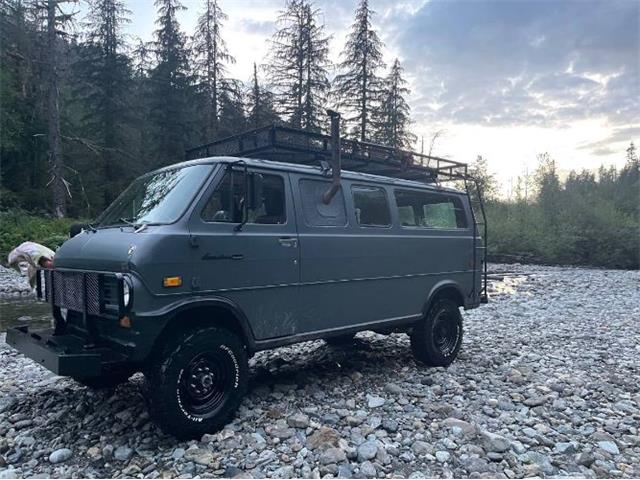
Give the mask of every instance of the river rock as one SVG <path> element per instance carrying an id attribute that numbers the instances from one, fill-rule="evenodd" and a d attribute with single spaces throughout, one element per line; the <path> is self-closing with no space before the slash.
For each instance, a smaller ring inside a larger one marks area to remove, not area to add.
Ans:
<path id="1" fill-rule="evenodd" d="M 372 441 L 368 441 L 361 444 L 357 449 L 357 458 L 359 462 L 361 462 L 375 458 L 378 450 L 376 443 Z"/>
<path id="2" fill-rule="evenodd" d="M 604 451 L 612 455 L 618 455 L 620 452 L 618 446 L 612 441 L 599 441 L 598 444 L 599 448 Z"/>
<path id="3" fill-rule="evenodd" d="M 376 408 L 380 407 L 384 405 L 386 401 L 384 398 L 374 395 L 369 395 L 368 393 L 367 397 L 368 407 L 371 408 Z"/>
<path id="4" fill-rule="evenodd" d="M 301 413 L 297 413 L 292 415 L 287 418 L 287 423 L 290 427 L 297 428 L 305 428 L 309 426 L 309 417 Z"/>
<path id="5" fill-rule="evenodd" d="M 346 460 L 346 455 L 345 451 L 340 448 L 334 447 L 325 449 L 320 455 L 319 458 L 320 463 L 324 465 L 332 464 L 342 462 Z"/>
<path id="6" fill-rule="evenodd" d="M 67 448 L 62 448 L 52 452 L 49 457 L 49 462 L 53 464 L 61 463 L 66 461 L 71 458 L 72 454 L 71 450 Z"/>
<path id="7" fill-rule="evenodd" d="M 486 431 L 482 431 L 481 434 L 482 445 L 485 450 L 499 453 L 508 451 L 511 447 L 511 442 L 506 438 L 498 434 Z"/>

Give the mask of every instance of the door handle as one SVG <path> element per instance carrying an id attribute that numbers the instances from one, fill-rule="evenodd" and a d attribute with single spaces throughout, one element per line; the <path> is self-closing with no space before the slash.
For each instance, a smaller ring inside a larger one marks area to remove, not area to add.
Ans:
<path id="1" fill-rule="evenodd" d="M 240 254 L 226 255 L 217 255 L 209 253 L 206 253 L 202 258 L 202 260 L 242 260 L 244 259 L 244 255 Z"/>
<path id="2" fill-rule="evenodd" d="M 291 247 L 296 248 L 298 243 L 298 242 L 297 238 L 293 237 L 280 237 L 278 240 L 281 246 L 286 247 Z"/>

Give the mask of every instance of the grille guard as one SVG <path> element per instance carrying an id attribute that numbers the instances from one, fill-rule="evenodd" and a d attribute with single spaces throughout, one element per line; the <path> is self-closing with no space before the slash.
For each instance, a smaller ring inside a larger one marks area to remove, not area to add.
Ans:
<path id="1" fill-rule="evenodd" d="M 61 269 L 38 268 L 36 278 L 36 295 L 39 300 L 49 302 L 54 310 L 54 314 L 59 308 L 64 308 L 81 313 L 86 320 L 88 316 L 98 316 L 110 318 L 120 318 L 129 312 L 130 308 L 126 307 L 123 302 L 125 276 L 120 273 L 115 273 Z M 108 283 L 115 281 L 115 299 L 118 303 L 108 303 L 105 295 Z M 133 289 L 130 288 L 131 299 L 128 305 L 132 304 Z"/>

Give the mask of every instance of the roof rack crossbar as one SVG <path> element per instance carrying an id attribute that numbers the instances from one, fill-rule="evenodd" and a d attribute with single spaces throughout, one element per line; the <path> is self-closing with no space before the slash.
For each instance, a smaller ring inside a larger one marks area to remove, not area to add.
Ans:
<path id="1" fill-rule="evenodd" d="M 316 166 L 321 161 L 332 161 L 332 141 L 329 135 L 278 125 L 269 125 L 194 147 L 186 151 L 187 160 L 213 156 L 235 156 L 285 161 Z M 441 180 L 457 180 L 472 179 L 468 171 L 467 164 L 448 159 L 390 147 L 368 142 L 363 142 L 342 138 L 340 144 L 340 152 L 344 169 L 393 177 L 410 179 L 428 182 L 435 182 Z"/>

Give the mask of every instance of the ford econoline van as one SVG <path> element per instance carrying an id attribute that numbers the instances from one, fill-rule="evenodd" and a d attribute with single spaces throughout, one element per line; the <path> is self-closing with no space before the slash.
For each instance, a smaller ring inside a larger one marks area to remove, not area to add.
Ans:
<path id="1" fill-rule="evenodd" d="M 334 128 L 332 137 L 284 128 L 272 126 L 194 149 L 188 155 L 204 157 L 156 170 L 136 179 L 92 225 L 87 225 L 56 252 L 53 269 L 38 271 L 38 296 L 51 303 L 54 325 L 46 331 L 33 331 L 25 326 L 8 330 L 7 343 L 59 375 L 68 375 L 91 387 L 115 386 L 140 370 L 146 377 L 145 391 L 151 413 L 162 429 L 181 438 L 195 438 L 223 427 L 233 416 L 248 386 L 248 358 L 257 351 L 320 338 L 331 344 L 349 341 L 358 331 L 407 332 L 415 358 L 426 365 L 447 366 L 455 359 L 462 345 L 463 325 L 460 309 L 472 309 L 486 301 L 485 248 L 469 193 L 440 185 L 441 178 L 469 181 L 464 164 L 340 139 Z"/>

